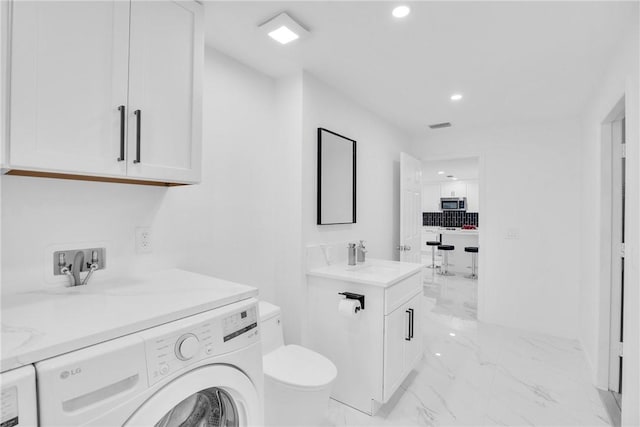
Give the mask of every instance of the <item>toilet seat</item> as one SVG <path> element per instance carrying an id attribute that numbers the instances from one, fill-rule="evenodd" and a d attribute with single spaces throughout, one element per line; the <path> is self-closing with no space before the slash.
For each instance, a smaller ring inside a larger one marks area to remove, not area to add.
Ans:
<path id="1" fill-rule="evenodd" d="M 309 349 L 296 345 L 285 345 L 263 356 L 263 366 L 264 374 L 275 381 L 289 386 L 308 389 L 316 389 L 325 387 L 335 380 L 337 373 L 337 368 L 329 359 Z"/>

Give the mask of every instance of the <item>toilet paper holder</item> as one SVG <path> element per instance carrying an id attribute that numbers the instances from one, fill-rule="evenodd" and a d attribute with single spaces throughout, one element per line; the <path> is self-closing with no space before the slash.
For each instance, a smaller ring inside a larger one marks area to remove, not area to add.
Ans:
<path id="1" fill-rule="evenodd" d="M 354 299 L 359 300 L 360 304 L 360 309 L 364 311 L 365 305 L 365 297 L 364 295 L 348 292 L 340 292 L 339 295 L 342 295 L 346 297 L 346 299 Z"/>

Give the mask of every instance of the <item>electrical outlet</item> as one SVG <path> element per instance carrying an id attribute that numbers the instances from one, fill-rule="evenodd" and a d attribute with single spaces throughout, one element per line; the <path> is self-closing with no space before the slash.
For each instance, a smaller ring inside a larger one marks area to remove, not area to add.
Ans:
<path id="1" fill-rule="evenodd" d="M 517 228 L 508 228 L 506 232 L 505 239 L 512 240 L 518 240 L 520 237 L 520 230 Z"/>
<path id="2" fill-rule="evenodd" d="M 135 237 L 136 253 L 152 253 L 152 244 L 151 227 L 137 227 L 135 231 Z"/>

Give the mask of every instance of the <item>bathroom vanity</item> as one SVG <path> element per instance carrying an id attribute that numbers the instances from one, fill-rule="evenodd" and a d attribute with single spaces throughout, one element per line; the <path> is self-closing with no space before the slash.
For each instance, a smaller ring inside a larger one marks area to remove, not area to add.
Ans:
<path id="1" fill-rule="evenodd" d="M 420 360 L 423 352 L 422 319 L 422 264 L 417 264 L 373 259 L 356 266 L 337 264 L 308 270 L 308 292 L 309 322 L 304 345 L 328 357 L 338 367 L 338 375 L 330 397 L 373 416 L 383 404 L 388 401 L 403 381 Z M 346 292 L 364 296 L 364 308 L 351 315 L 341 314 L 337 309 Z"/>

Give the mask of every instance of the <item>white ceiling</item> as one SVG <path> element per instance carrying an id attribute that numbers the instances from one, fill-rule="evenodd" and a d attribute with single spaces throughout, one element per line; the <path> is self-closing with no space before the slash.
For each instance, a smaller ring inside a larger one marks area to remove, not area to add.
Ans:
<path id="1" fill-rule="evenodd" d="M 492 2 L 476 1 L 408 2 L 413 12 L 403 20 L 392 18 L 390 11 L 397 2 L 375 1 L 307 1 L 285 2 L 210 1 L 206 3 L 206 36 L 207 44 L 273 77 L 279 77 L 303 68 L 410 133 L 420 135 L 448 130 L 430 131 L 427 124 L 450 120 L 457 128 L 510 123 L 530 122 L 578 115 L 601 77 L 616 45 L 632 25 L 638 25 L 638 2 L 601 1 L 597 2 Z M 312 32 L 309 37 L 283 46 L 273 41 L 258 29 L 258 24 L 285 10 Z M 448 97 L 455 92 L 464 93 L 464 100 L 453 104 Z"/>
<path id="2" fill-rule="evenodd" d="M 465 158 L 461 158 L 432 161 L 422 161 L 422 183 L 435 182 L 452 181 L 446 175 L 452 175 L 461 180 L 477 180 L 479 172 L 479 161 L 478 157 L 469 157 Z M 445 172 L 443 175 L 437 175 L 438 170 Z"/>

